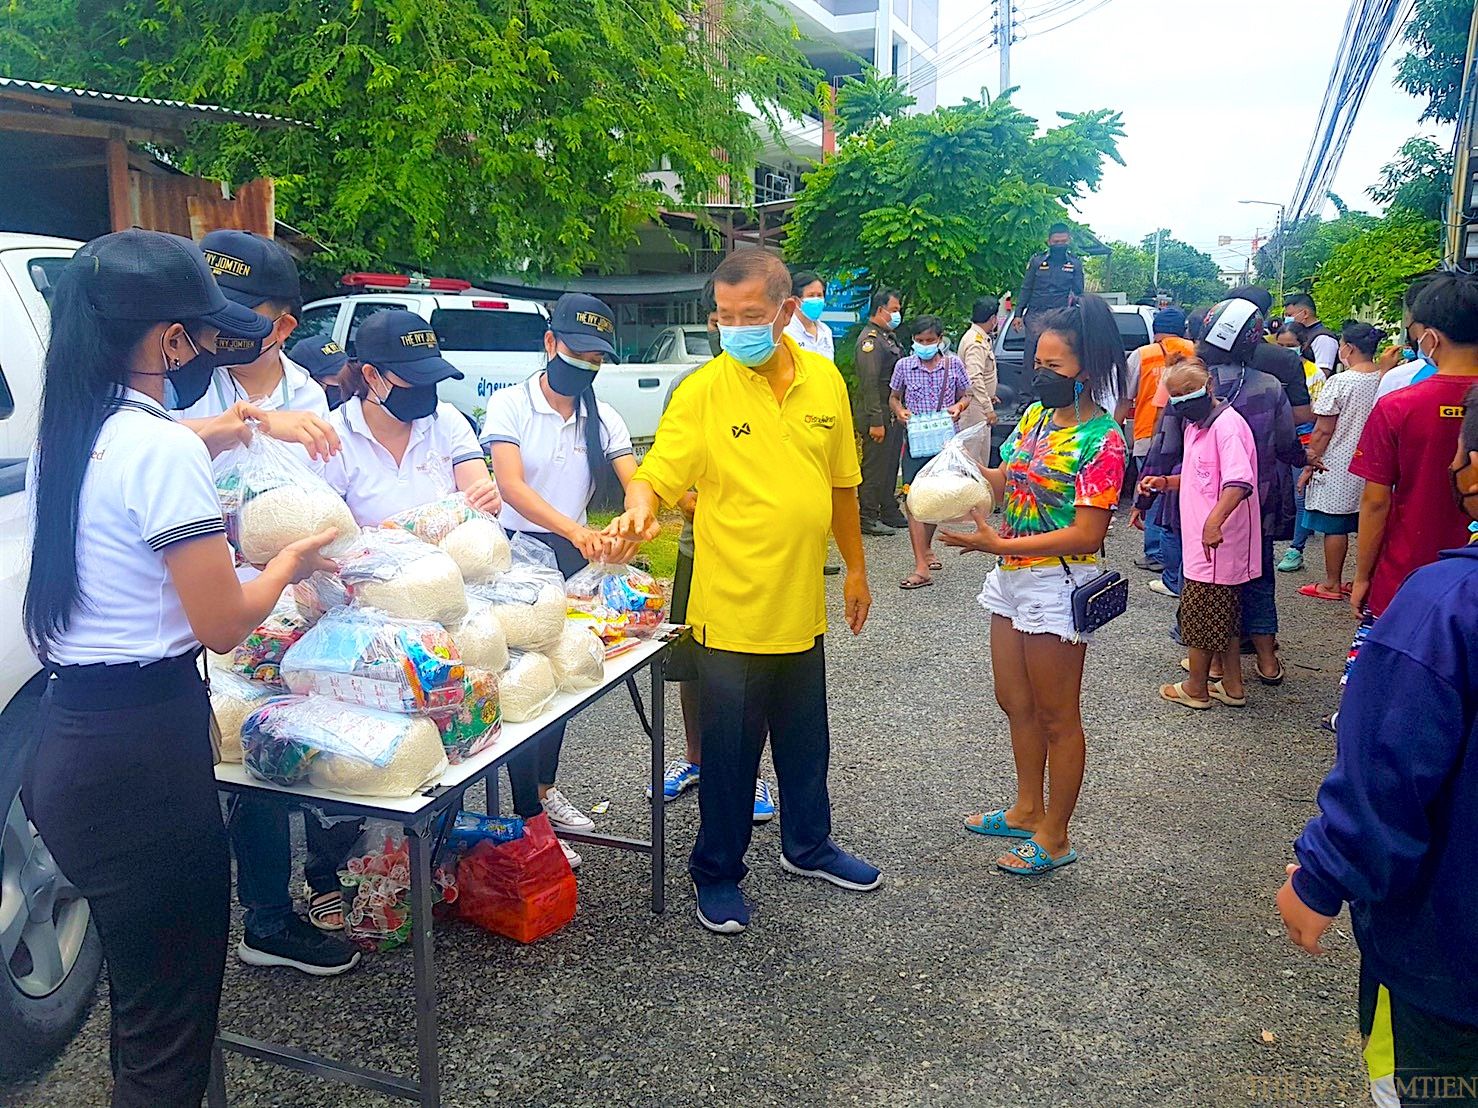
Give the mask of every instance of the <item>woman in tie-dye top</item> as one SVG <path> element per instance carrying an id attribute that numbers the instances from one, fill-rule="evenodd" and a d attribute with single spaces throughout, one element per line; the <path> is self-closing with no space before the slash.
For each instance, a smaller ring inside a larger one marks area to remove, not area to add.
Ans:
<path id="1" fill-rule="evenodd" d="M 1078 860 L 1067 831 L 1082 783 L 1086 750 L 1080 707 L 1081 680 L 1089 635 L 1074 629 L 1072 591 L 1098 573 L 1097 560 L 1125 474 L 1126 446 L 1119 428 L 1094 397 L 1124 394 L 1125 354 L 1111 310 L 1102 299 L 1089 295 L 1072 307 L 1043 313 L 1035 358 L 1035 387 L 1041 402 L 1031 405 L 1002 450 L 1002 467 L 985 472 L 1005 518 L 998 531 L 981 518 L 976 534 L 944 534 L 943 542 L 963 549 L 998 554 L 1001 562 L 988 576 L 978 601 L 991 615 L 991 659 L 996 697 L 1008 719 L 1017 774 L 1016 801 L 1010 806 L 970 816 L 965 827 L 978 834 L 1021 841 L 996 861 L 999 869 L 1013 875 L 1039 875 Z"/>

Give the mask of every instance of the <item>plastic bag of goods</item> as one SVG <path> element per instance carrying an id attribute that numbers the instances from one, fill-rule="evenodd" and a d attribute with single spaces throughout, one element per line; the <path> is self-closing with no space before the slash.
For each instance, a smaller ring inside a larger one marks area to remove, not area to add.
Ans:
<path id="1" fill-rule="evenodd" d="M 524 836 L 510 842 L 478 841 L 463 855 L 458 866 L 457 916 L 496 934 L 527 944 L 554 933 L 574 919 L 577 903 L 577 882 L 544 813 L 524 822 Z"/>
<path id="2" fill-rule="evenodd" d="M 287 786 L 308 780 L 316 786 L 364 795 L 410 796 L 429 780 L 437 779 L 447 766 L 436 727 L 429 719 L 382 712 L 321 697 L 275 696 L 249 715 L 242 726 L 243 762 L 253 776 Z"/>
<path id="3" fill-rule="evenodd" d="M 350 599 L 347 588 L 337 574 L 319 570 L 291 587 L 297 612 L 309 627 L 314 626 L 328 611 L 349 605 Z"/>
<path id="4" fill-rule="evenodd" d="M 314 698 L 319 705 L 337 705 L 339 726 L 369 731 L 398 732 L 401 737 L 387 763 L 378 765 L 357 755 L 321 751 L 309 768 L 309 782 L 315 787 L 355 795 L 381 797 L 408 797 L 440 779 L 449 766 L 437 724 L 427 716 L 406 716 Z"/>
<path id="5" fill-rule="evenodd" d="M 446 626 L 456 625 L 466 613 L 466 594 L 461 572 L 448 554 L 405 531 L 387 528 L 371 528 L 360 533 L 354 545 L 336 557 L 340 577 L 354 602 L 403 618 L 433 620 Z"/>
<path id="6" fill-rule="evenodd" d="M 499 677 L 499 696 L 503 718 L 506 722 L 519 723 L 534 719 L 546 710 L 557 692 L 557 683 L 552 665 L 546 656 L 533 652 L 513 651 L 508 668 Z"/>
<path id="7" fill-rule="evenodd" d="M 371 823 L 362 835 L 339 875 L 345 910 L 345 933 L 349 941 L 366 952 L 381 953 L 392 950 L 410 939 L 413 920 L 410 899 L 410 859 L 408 842 L 396 827 L 385 823 Z M 458 900 L 457 867 L 454 859 L 445 864 L 434 866 L 432 872 L 433 913 L 440 915 L 443 904 L 450 907 Z"/>
<path id="8" fill-rule="evenodd" d="M 594 611 L 587 611 L 571 608 L 567 614 L 567 624 L 584 628 L 597 636 L 607 648 L 608 656 L 611 647 L 629 641 L 634 643 L 636 640 L 628 634 L 627 628 L 630 621 L 626 613 L 616 613 L 602 607 Z"/>
<path id="9" fill-rule="evenodd" d="M 262 625 L 253 631 L 234 651 L 231 660 L 231 669 L 244 677 L 275 686 L 281 686 L 280 668 L 283 657 L 308 629 L 310 624 L 298 611 L 293 592 L 287 590 Z"/>
<path id="10" fill-rule="evenodd" d="M 564 692 L 577 692 L 598 686 L 603 681 L 606 649 L 601 639 L 588 628 L 571 621 L 567 621 L 559 639 L 548 654 L 558 689 Z"/>
<path id="11" fill-rule="evenodd" d="M 468 612 L 461 622 L 448 630 L 457 646 L 465 665 L 500 673 L 508 665 L 509 647 L 502 623 L 488 601 L 473 595 L 468 596 Z"/>
<path id="12" fill-rule="evenodd" d="M 626 633 L 640 637 L 651 636 L 661 624 L 665 598 L 661 587 L 649 574 L 625 565 L 609 565 L 596 563 L 588 566 L 568 580 L 566 587 L 569 604 L 574 609 L 599 614 L 608 612 L 627 616 Z"/>
<path id="13" fill-rule="evenodd" d="M 465 669 L 463 702 L 457 707 L 429 714 L 440 733 L 443 749 L 449 763 L 454 766 L 494 745 L 501 731 L 501 714 L 497 673 L 467 665 Z"/>
<path id="14" fill-rule="evenodd" d="M 484 814 L 463 811 L 458 813 L 448 837 L 455 845 L 469 847 L 480 841 L 489 841 L 497 843 L 514 841 L 525 836 L 524 820 L 517 816 L 491 816 Z"/>
<path id="15" fill-rule="evenodd" d="M 989 425 L 982 424 L 970 428 L 953 437 L 939 453 L 925 465 L 910 486 L 907 503 L 911 516 L 921 522 L 931 524 L 961 524 L 973 528 L 972 513 L 987 515 L 994 509 L 992 488 L 980 469 L 988 463 L 990 447 Z"/>
<path id="16" fill-rule="evenodd" d="M 532 570 L 541 570 L 549 577 L 563 584 L 564 576 L 560 571 L 558 560 L 551 547 L 543 542 L 521 533 L 515 533 L 510 540 L 510 551 L 513 567 Z"/>
<path id="17" fill-rule="evenodd" d="M 282 679 L 295 694 L 313 694 L 391 712 L 411 713 L 451 709 L 463 700 L 464 667 L 455 643 L 439 624 L 423 620 L 398 619 L 371 608 L 351 607 L 331 610 L 289 650 L 282 663 Z"/>
<path id="18" fill-rule="evenodd" d="M 467 591 L 469 600 L 485 602 L 502 627 L 508 648 L 518 650 L 545 650 L 558 640 L 564 624 L 567 604 L 562 581 L 542 570 L 518 566 L 492 582 L 470 586 Z"/>
<path id="19" fill-rule="evenodd" d="M 291 786 L 306 780 L 313 760 L 319 752 L 297 739 L 293 722 L 293 712 L 307 701 L 303 697 L 283 696 L 270 699 L 250 713 L 241 725 L 240 735 L 244 767 L 254 778 L 285 786 Z"/>
<path id="20" fill-rule="evenodd" d="M 239 764 L 243 761 L 242 734 L 243 725 L 248 717 L 268 700 L 279 694 L 266 684 L 227 670 L 212 667 L 209 673 L 210 699 L 212 712 L 218 731 L 220 761 Z"/>
<path id="21" fill-rule="evenodd" d="M 358 526 L 344 500 L 289 447 L 274 440 L 257 428 L 246 446 L 233 452 L 233 461 L 217 477 L 217 489 L 224 511 L 229 541 L 247 564 L 265 565 L 285 547 L 331 527 L 338 530 L 337 538 L 323 549 L 326 557 L 336 557 L 350 546 L 358 535 Z"/>
<path id="22" fill-rule="evenodd" d="M 511 568 L 512 556 L 509 540 L 495 517 L 472 507 L 461 492 L 397 514 L 386 520 L 384 525 L 409 531 L 425 542 L 439 546 L 455 561 L 467 584 L 488 581 Z"/>

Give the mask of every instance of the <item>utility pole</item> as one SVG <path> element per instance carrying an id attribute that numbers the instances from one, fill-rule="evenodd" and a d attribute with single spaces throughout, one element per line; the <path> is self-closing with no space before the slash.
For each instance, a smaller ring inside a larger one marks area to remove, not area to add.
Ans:
<path id="1" fill-rule="evenodd" d="M 1453 191 L 1445 250 L 1448 265 L 1469 270 L 1478 262 L 1478 8 L 1475 8 L 1468 39 L 1454 149 Z"/>
<path id="2" fill-rule="evenodd" d="M 1163 235 L 1163 228 L 1157 228 L 1155 246 L 1154 269 L 1152 284 L 1157 298 L 1159 293 L 1160 277 L 1161 250 Z"/>
<path id="3" fill-rule="evenodd" d="M 1010 54 L 1014 29 L 1013 0 L 997 0 L 997 39 L 999 46 L 1001 93 L 1011 87 L 1011 67 Z"/>

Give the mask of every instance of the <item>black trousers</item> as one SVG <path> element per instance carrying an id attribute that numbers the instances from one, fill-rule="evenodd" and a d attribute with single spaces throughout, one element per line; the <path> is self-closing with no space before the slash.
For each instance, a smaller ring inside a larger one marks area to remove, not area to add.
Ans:
<path id="1" fill-rule="evenodd" d="M 237 896 L 244 909 L 244 928 L 251 936 L 262 938 L 282 933 L 295 911 L 290 887 L 292 870 L 289 806 L 248 794 L 238 795 L 230 830 L 231 846 L 237 861 Z M 363 820 L 341 821 L 326 827 L 314 813 L 303 810 L 306 850 L 304 871 L 307 884 L 316 895 L 340 891 L 339 873 L 364 828 Z"/>
<path id="2" fill-rule="evenodd" d="M 105 667 L 70 667 L 80 672 L 52 681 L 42 701 L 40 736 L 23 782 L 22 802 L 63 871 L 87 899 L 102 942 L 109 974 L 111 1018 L 110 1041 L 114 1108 L 199 1108 L 207 1083 L 217 1022 L 229 928 L 230 868 L 227 840 L 213 777 L 208 698 L 191 657 L 147 666 L 107 667 L 138 679 L 118 682 L 124 674 L 97 674 Z"/>
<path id="3" fill-rule="evenodd" d="M 891 516 L 898 512 L 896 497 L 899 471 L 905 434 L 903 426 L 889 416 L 884 439 L 881 443 L 873 441 L 867 427 L 860 427 L 862 438 L 862 482 L 859 493 L 861 517 L 876 519 Z"/>
<path id="4" fill-rule="evenodd" d="M 828 787 L 829 742 L 823 638 L 817 637 L 814 647 L 801 653 L 777 655 L 748 654 L 700 648 L 695 651 L 701 691 L 702 780 L 699 792 L 700 827 L 688 868 L 696 885 L 738 883 L 748 874 L 744 858 L 751 839 L 754 790 L 761 752 L 768 732 L 779 785 L 782 850 L 790 861 L 804 868 L 817 868 L 834 859 L 837 850 L 830 840 L 831 817 Z"/>
<path id="5" fill-rule="evenodd" d="M 1390 1028 L 1377 1027 L 1376 1018 L 1380 985 L 1366 965 L 1362 965 L 1359 986 L 1360 1033 L 1367 1038 L 1390 1036 L 1395 1058 L 1395 1089 L 1403 1108 L 1478 1108 L 1478 1025 L 1461 1024 L 1426 1012 L 1388 990 Z"/>

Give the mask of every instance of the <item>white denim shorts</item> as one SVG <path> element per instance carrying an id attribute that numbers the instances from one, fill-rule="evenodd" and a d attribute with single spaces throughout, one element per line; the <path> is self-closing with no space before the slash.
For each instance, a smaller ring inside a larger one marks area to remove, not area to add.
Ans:
<path id="1" fill-rule="evenodd" d="M 1010 619 L 1015 630 L 1027 634 L 1052 634 L 1069 643 L 1089 643 L 1092 633 L 1077 631 L 1074 626 L 1071 597 L 1073 589 L 1098 575 L 1101 570 L 1096 563 L 1069 563 L 1066 574 L 1061 563 L 1009 569 L 999 565 L 987 577 L 977 601 L 987 612 Z"/>

